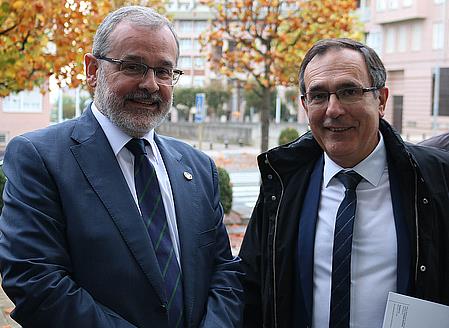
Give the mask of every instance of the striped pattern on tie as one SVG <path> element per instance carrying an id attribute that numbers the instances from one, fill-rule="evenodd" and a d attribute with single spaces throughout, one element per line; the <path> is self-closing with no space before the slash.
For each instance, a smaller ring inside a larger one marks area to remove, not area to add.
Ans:
<path id="1" fill-rule="evenodd" d="M 353 227 L 357 201 L 355 189 L 362 178 L 359 174 L 352 170 L 347 172 L 340 171 L 336 176 L 346 188 L 345 195 L 338 209 L 335 225 L 334 238 L 332 268 L 331 301 L 329 328 L 348 328 L 350 317 L 350 294 L 351 272 L 351 258 Z"/>
<path id="2" fill-rule="evenodd" d="M 145 142 L 143 139 L 131 139 L 125 146 L 134 154 L 134 172 L 135 184 L 139 205 L 144 222 L 146 226 L 156 254 L 159 266 L 165 285 L 167 300 L 166 306 L 169 318 L 169 326 L 174 328 L 184 326 L 183 305 L 183 296 L 182 275 L 175 254 L 170 235 L 163 202 L 155 170 L 148 158 L 146 157 Z"/>

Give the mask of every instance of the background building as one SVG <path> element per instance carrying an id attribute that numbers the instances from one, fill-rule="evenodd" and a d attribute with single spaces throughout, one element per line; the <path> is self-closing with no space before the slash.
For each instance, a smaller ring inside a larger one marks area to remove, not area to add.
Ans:
<path id="1" fill-rule="evenodd" d="M 208 7 L 200 4 L 199 1 L 192 0 L 188 1 L 184 0 L 169 1 L 167 8 L 168 13 L 173 18 L 173 22 L 179 38 L 180 46 L 180 56 L 178 65 L 185 73 L 179 81 L 179 86 L 184 87 L 203 87 L 207 85 L 215 75 L 209 70 L 206 58 L 207 58 L 206 52 L 202 51 L 199 39 L 200 34 L 208 28 L 209 20 L 212 19 L 212 13 Z"/>
<path id="2" fill-rule="evenodd" d="M 365 25 L 366 37 L 366 43 L 375 49 L 382 59 L 388 72 L 388 79 L 387 83 L 390 88 L 390 95 L 386 113 L 386 117 L 405 137 L 414 141 L 449 130 L 449 74 L 448 41 L 448 7 L 447 0 L 359 0 L 360 16 Z"/>
<path id="3" fill-rule="evenodd" d="M 3 150 L 9 140 L 15 136 L 23 133 L 29 131 L 48 126 L 50 123 L 50 101 L 48 93 L 42 94 L 38 88 L 36 88 L 31 91 L 23 91 L 0 99 L 0 151 Z"/>

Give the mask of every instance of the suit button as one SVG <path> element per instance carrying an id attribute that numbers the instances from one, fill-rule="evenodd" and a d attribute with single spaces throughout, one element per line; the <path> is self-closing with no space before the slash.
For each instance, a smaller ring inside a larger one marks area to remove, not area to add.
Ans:
<path id="1" fill-rule="evenodd" d="M 275 201 L 277 199 L 275 195 L 272 195 L 271 197 L 272 201 Z"/>
<path id="2" fill-rule="evenodd" d="M 422 201 L 424 205 L 425 203 L 425 205 L 429 203 L 427 202 L 429 202 L 427 198 L 423 198 Z"/>
<path id="3" fill-rule="evenodd" d="M 160 311 L 164 313 L 168 312 L 167 306 L 168 305 L 164 303 L 160 305 Z"/>
<path id="4" fill-rule="evenodd" d="M 427 271 L 426 270 L 426 266 L 425 265 L 421 265 L 420 267 L 420 271 L 423 272 Z"/>
<path id="5" fill-rule="evenodd" d="M 268 174 L 267 177 L 270 181 L 273 177 L 271 174 Z"/>

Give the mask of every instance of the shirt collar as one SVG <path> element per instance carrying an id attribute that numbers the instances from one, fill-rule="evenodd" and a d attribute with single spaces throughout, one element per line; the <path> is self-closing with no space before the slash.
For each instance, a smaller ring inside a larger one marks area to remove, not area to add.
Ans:
<path id="1" fill-rule="evenodd" d="M 92 103 L 91 108 L 92 108 L 92 112 L 102 128 L 114 152 L 115 156 L 119 153 L 129 140 L 133 139 L 118 127 L 109 120 L 105 115 L 100 112 L 94 103 Z M 154 147 L 156 147 L 154 139 L 154 129 L 152 129 L 147 133 L 142 138 L 148 141 L 154 154 Z"/>
<path id="2" fill-rule="evenodd" d="M 387 164 L 386 151 L 383 136 L 379 131 L 380 138 L 378 143 L 375 149 L 371 153 L 371 154 L 351 169 L 359 174 L 373 186 L 377 186 L 379 183 L 382 175 Z M 327 187 L 332 178 L 339 172 L 342 170 L 348 170 L 343 168 L 337 164 L 324 152 L 324 162 L 323 185 Z"/>

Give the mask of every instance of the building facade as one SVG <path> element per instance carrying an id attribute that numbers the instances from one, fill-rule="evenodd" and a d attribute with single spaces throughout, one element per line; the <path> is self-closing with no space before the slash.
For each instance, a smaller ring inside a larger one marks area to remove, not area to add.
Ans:
<path id="1" fill-rule="evenodd" d="M 23 91 L 19 93 L 12 94 L 4 98 L 0 98 L 0 150 L 4 149 L 9 140 L 16 136 L 25 132 L 48 126 L 50 123 L 50 113 L 51 109 L 49 93 L 42 94 L 38 87 L 30 91 Z"/>
<path id="2" fill-rule="evenodd" d="M 433 135 L 449 131 L 449 92 L 448 21 L 448 0 L 358 0 L 361 20 L 365 25 L 366 43 L 375 49 L 383 60 L 388 73 L 387 85 L 390 90 L 390 94 L 386 112 L 386 117 L 405 138 L 414 141 L 429 137 Z"/>
<path id="3" fill-rule="evenodd" d="M 177 65 L 186 73 L 180 78 L 179 85 L 182 87 L 205 87 L 215 75 L 209 70 L 209 66 L 207 62 L 207 53 L 202 49 L 199 38 L 201 33 L 208 29 L 209 21 L 213 18 L 212 13 L 208 7 L 195 0 L 173 0 L 168 2 L 167 7 L 167 12 L 173 19 L 173 23 L 179 39 L 180 47 L 180 57 Z"/>

